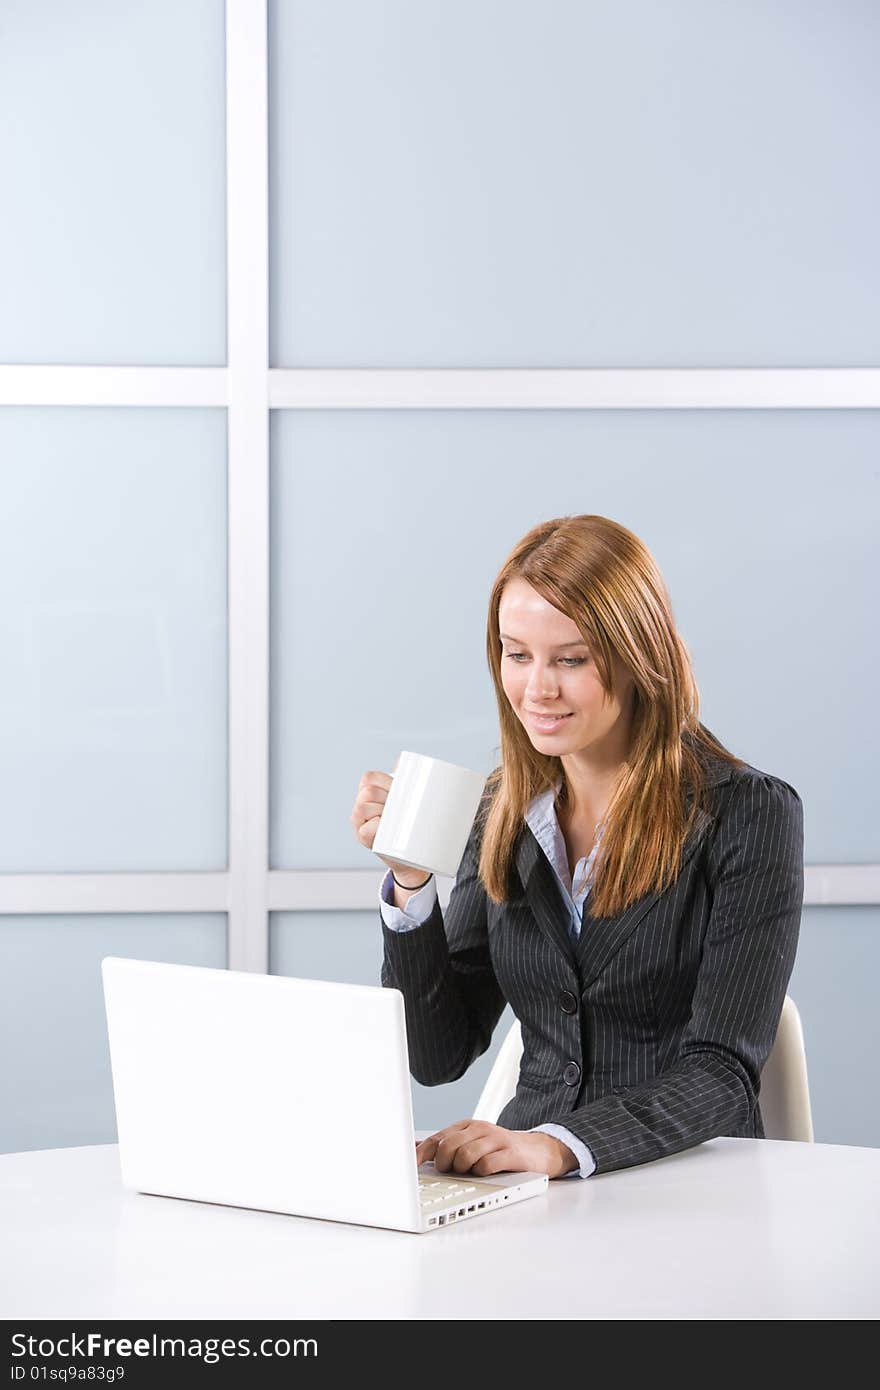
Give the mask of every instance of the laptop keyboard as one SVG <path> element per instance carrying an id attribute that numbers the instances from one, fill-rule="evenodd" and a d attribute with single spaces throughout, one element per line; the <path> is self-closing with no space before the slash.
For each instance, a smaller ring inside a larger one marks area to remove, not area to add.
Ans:
<path id="1" fill-rule="evenodd" d="M 425 1177 L 419 1177 L 420 1207 L 424 1209 L 475 1194 L 478 1190 L 477 1186 L 460 1181 L 445 1179 Z"/>

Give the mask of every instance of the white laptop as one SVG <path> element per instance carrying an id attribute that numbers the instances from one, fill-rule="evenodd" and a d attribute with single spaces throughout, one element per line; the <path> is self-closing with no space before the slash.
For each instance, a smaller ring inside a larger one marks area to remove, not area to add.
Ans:
<path id="1" fill-rule="evenodd" d="M 403 998 L 399 990 L 109 957 L 101 961 L 123 1185 L 140 1192 L 420 1233 L 501 1209 L 547 1191 L 548 1175 L 516 1171 L 483 1178 L 437 1172 L 431 1162 L 417 1166 Z"/>

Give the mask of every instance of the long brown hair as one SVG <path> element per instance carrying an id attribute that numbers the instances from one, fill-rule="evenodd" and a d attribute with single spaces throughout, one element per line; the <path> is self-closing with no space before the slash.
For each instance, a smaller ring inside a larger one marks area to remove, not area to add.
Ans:
<path id="1" fill-rule="evenodd" d="M 747 765 L 726 750 L 699 721 L 699 694 L 687 648 L 677 632 L 668 591 L 652 555 L 637 536 L 612 520 L 593 514 L 552 519 L 535 526 L 514 548 L 501 569 L 491 591 L 487 627 L 487 653 L 499 711 L 502 762 L 489 777 L 481 817 L 483 823 L 479 875 L 489 897 L 498 904 L 508 900 L 513 857 L 530 799 L 565 778 L 560 758 L 536 751 L 502 689 L 499 609 L 503 591 L 512 578 L 522 578 L 556 608 L 573 620 L 589 645 L 606 694 L 613 698 L 613 657 L 622 661 L 635 682 L 630 747 L 605 818 L 605 827 L 595 859 L 589 910 L 594 917 L 614 916 L 646 894 L 666 889 L 677 878 L 682 847 L 703 806 L 702 770 L 706 754 L 740 767 Z"/>

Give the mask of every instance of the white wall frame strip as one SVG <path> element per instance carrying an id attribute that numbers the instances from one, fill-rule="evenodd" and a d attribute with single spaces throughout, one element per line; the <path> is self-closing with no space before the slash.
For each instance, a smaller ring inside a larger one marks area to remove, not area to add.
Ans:
<path id="1" fill-rule="evenodd" d="M 487 409 L 803 408 L 828 409 L 880 408 L 880 369 L 531 369 L 467 370 L 379 369 L 331 370 L 277 368 L 268 370 L 270 408 Z M 229 399 L 226 367 L 120 367 L 0 365 L 0 405 L 99 405 L 223 407 Z"/>
<path id="2" fill-rule="evenodd" d="M 270 871 L 269 876 L 268 903 L 270 911 L 322 911 L 371 910 L 378 913 L 378 890 L 384 871 L 363 870 L 341 871 L 304 871 Z M 807 865 L 805 869 L 804 907 L 839 905 L 880 905 L 880 865 Z M 454 880 L 438 878 L 438 895 L 443 906 L 448 900 Z"/>
<path id="3" fill-rule="evenodd" d="M 268 69 L 266 0 L 226 0 L 227 128 L 227 205 L 229 600 L 229 869 L 228 968 L 267 972 L 269 947 L 267 902 L 269 747 L 269 480 L 268 335 Z"/>
<path id="4" fill-rule="evenodd" d="M 59 873 L 55 874 L 16 874 L 0 875 L 0 915 L 31 915 L 111 913 L 115 914 L 228 912 L 228 873 L 118 873 L 96 874 Z"/>
<path id="5" fill-rule="evenodd" d="M 276 368 L 269 371 L 269 401 L 271 408 L 310 409 L 797 409 L 880 408 L 880 369 L 614 369 L 392 370 L 380 369 L 330 370 Z"/>
<path id="6" fill-rule="evenodd" d="M 880 369 L 604 369 L 394 370 L 378 369 L 332 370 L 274 368 L 268 371 L 270 408 L 446 408 L 543 409 L 746 408 L 880 408 Z M 199 367 L 120 367 L 0 365 L 0 405 L 33 405 L 226 406 L 228 398 L 227 368 Z M 233 334 L 230 305 L 230 349 Z"/>
<path id="7" fill-rule="evenodd" d="M 35 406 L 90 406 L 225 407 L 227 403 L 227 368 L 180 368 L 0 365 L 0 405 Z"/>
<path id="8" fill-rule="evenodd" d="M 270 911 L 286 912 L 295 911 L 370 911 L 379 916 L 379 889 L 386 870 L 382 868 L 376 870 L 270 871 L 268 897 Z M 447 906 L 455 880 L 437 875 L 438 899 L 442 908 Z"/>
<path id="9" fill-rule="evenodd" d="M 228 912 L 230 901 L 230 874 L 223 873 L 65 874 L 0 874 L 0 915 L 42 915 L 59 913 Z M 382 870 L 268 871 L 267 911 L 377 911 Z M 805 866 L 804 906 L 880 905 L 880 865 L 820 865 Z M 454 880 L 438 877 L 438 896 L 443 907 L 447 904 Z"/>
<path id="10" fill-rule="evenodd" d="M 880 866 L 871 864 L 861 865 L 830 865 L 814 864 L 805 866 L 804 906 L 841 905 L 880 905 Z"/>

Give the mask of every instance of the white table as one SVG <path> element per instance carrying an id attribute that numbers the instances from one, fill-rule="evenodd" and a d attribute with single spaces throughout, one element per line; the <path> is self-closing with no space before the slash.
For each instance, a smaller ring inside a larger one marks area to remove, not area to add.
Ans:
<path id="1" fill-rule="evenodd" d="M 880 1313 L 880 1149 L 740 1139 L 719 1139 L 655 1163 L 585 1180 L 552 1181 L 545 1196 L 449 1228 L 417 1235 L 130 1193 L 121 1188 L 115 1145 L 0 1155 L 0 1318 L 36 1319 L 521 1319 L 877 1318 Z"/>

